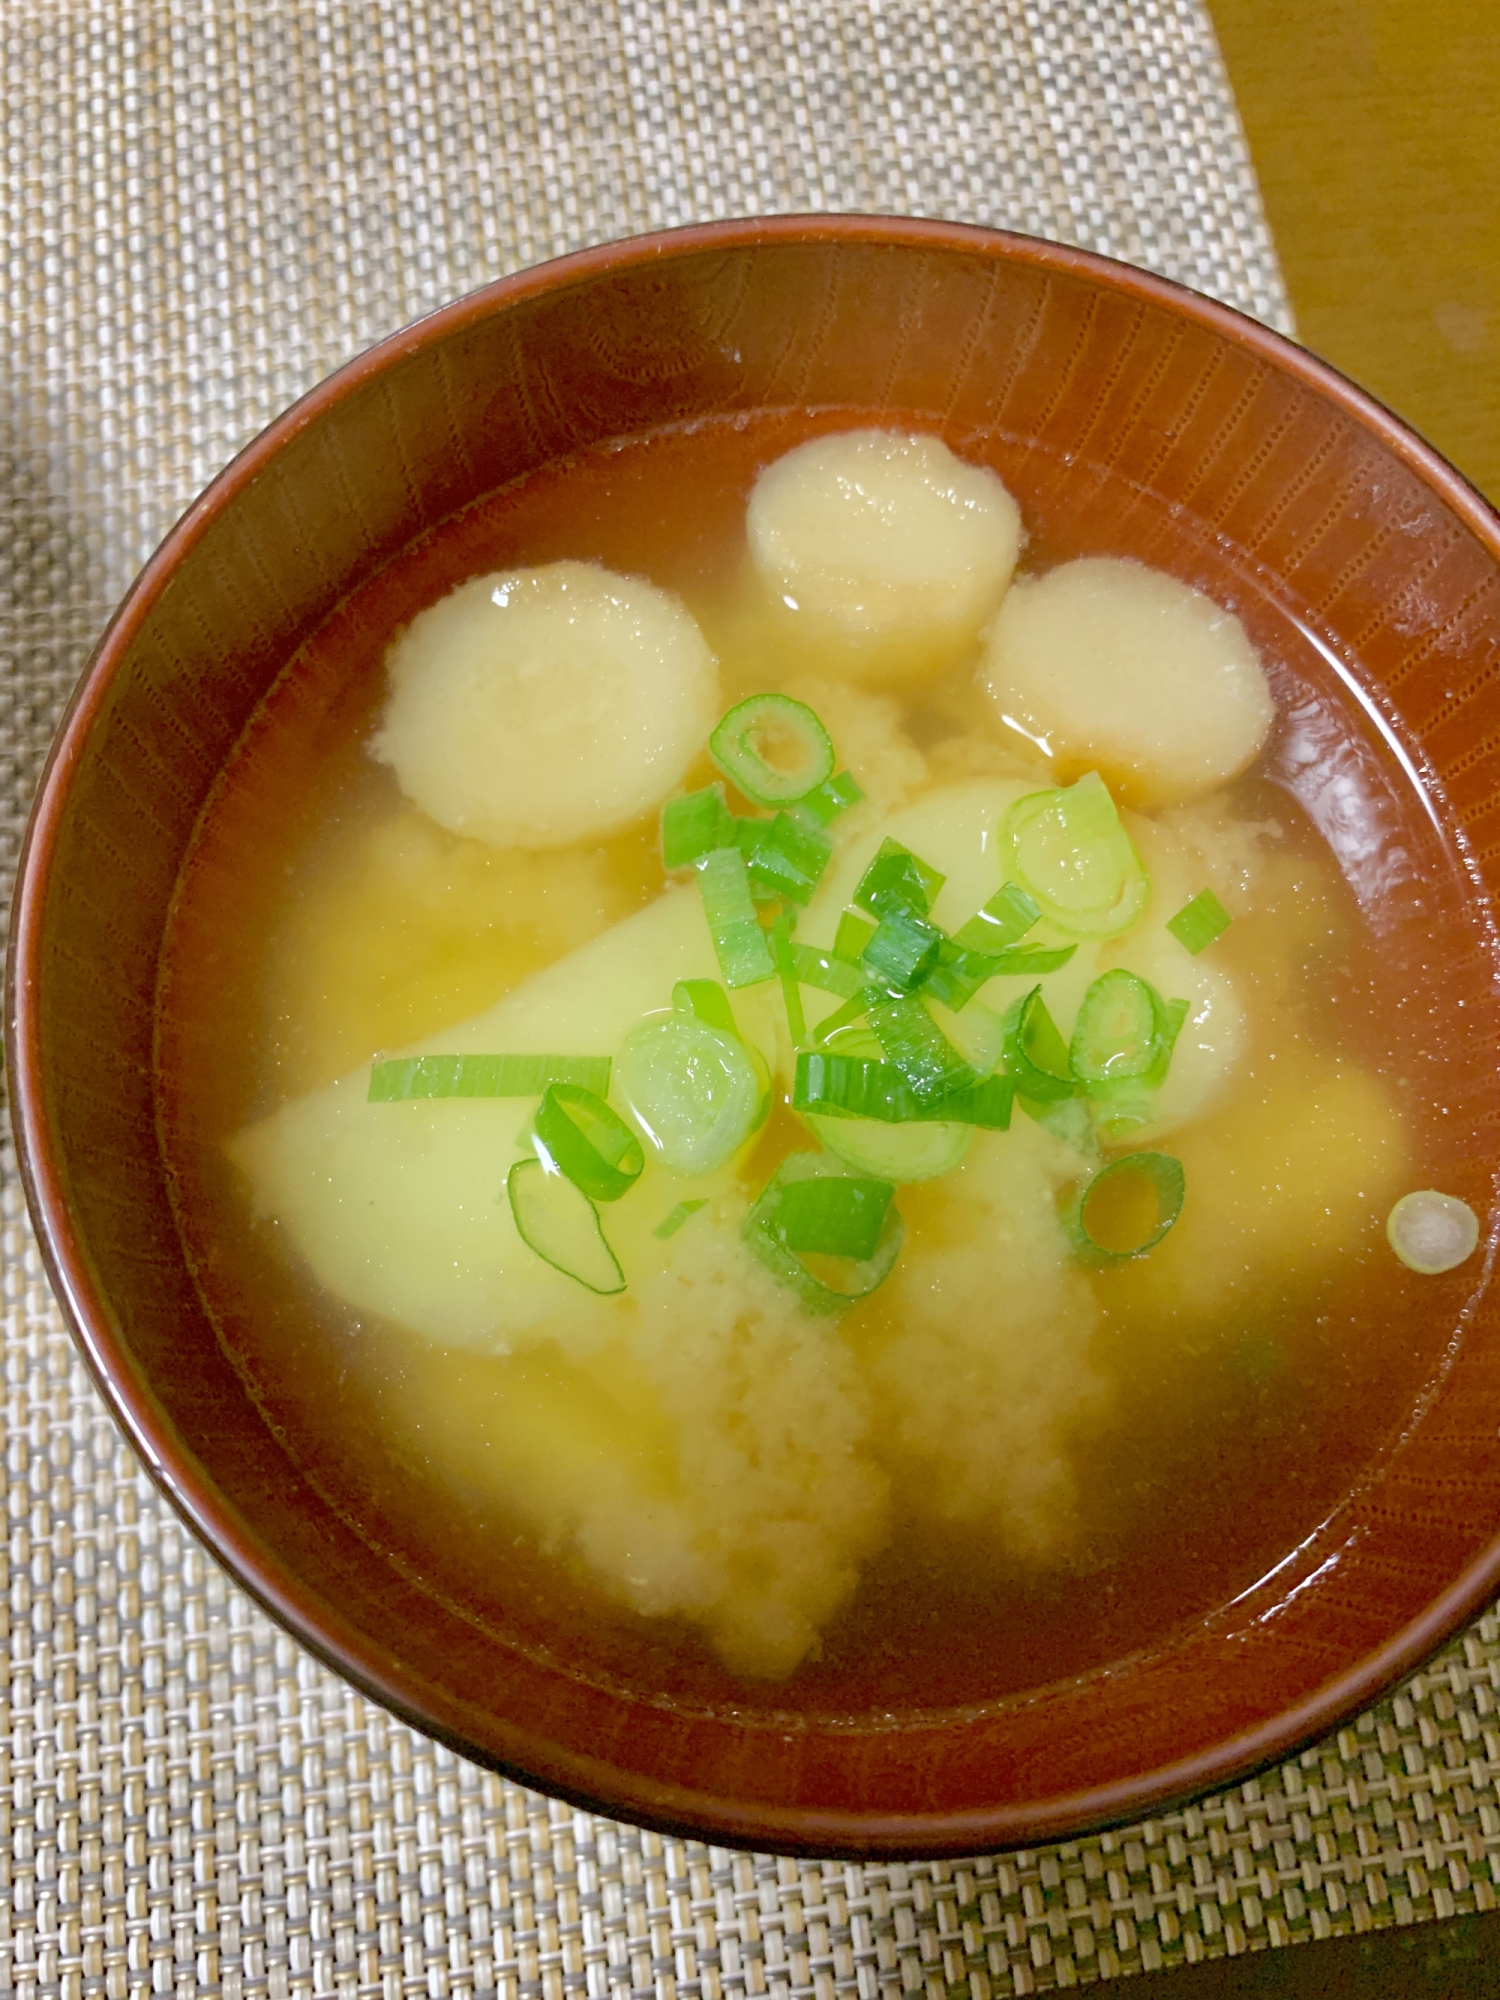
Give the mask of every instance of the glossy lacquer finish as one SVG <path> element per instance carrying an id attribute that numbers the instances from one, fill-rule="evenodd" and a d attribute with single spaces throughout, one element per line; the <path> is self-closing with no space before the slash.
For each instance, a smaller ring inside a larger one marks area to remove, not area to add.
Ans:
<path id="1" fill-rule="evenodd" d="M 1119 551 L 1187 570 L 1207 528 L 1346 666 L 1365 697 L 1371 755 L 1405 761 L 1426 778 L 1439 833 L 1484 891 L 1500 862 L 1500 524 L 1476 494 L 1393 419 L 1319 364 L 1255 324 L 1140 272 L 1025 239 L 930 223 L 814 218 L 705 227 L 586 253 L 477 292 L 363 356 L 290 411 L 209 488 L 144 572 L 96 653 L 55 749 L 29 835 L 13 941 L 10 1055 L 28 1190 L 54 1281 L 96 1375 L 147 1463 L 186 1517 L 254 1594 L 323 1659 L 428 1731 L 539 1786 L 631 1818 L 751 1845 L 843 1853 L 950 1853 L 1053 1838 L 1223 1783 L 1329 1727 L 1420 1661 L 1500 1580 L 1500 1323 L 1481 1296 L 1427 1405 L 1360 1492 L 1272 1578 L 1215 1618 L 1101 1674 L 955 1714 L 817 1716 L 686 1711 L 481 1632 L 402 1578 L 311 1491 L 255 1411 L 205 1319 L 169 1209 L 153 1119 L 150 1012 L 166 907 L 190 832 L 216 774 L 272 677 L 355 584 L 470 499 L 563 452 L 667 422 L 776 405 L 836 405 L 1036 439 L 1062 465 L 1112 469 L 1156 499 L 1119 528 Z M 1495 970 L 1480 916 L 1433 943 L 1472 1029 L 1454 1067 L 1450 1111 L 1468 1137 L 1471 1180 L 1488 1186 L 1497 1149 Z"/>

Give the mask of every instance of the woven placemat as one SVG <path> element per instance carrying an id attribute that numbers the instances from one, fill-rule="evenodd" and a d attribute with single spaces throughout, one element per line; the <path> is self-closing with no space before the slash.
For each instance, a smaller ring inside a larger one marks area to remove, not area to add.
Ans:
<path id="1" fill-rule="evenodd" d="M 1197 0 L 994 0 L 976 6 L 775 0 L 363 0 L 7 0 L 0 10 L 7 311 L 0 327 L 0 860 L 8 880 L 30 790 L 60 705 L 110 607 L 173 517 L 228 456 L 292 398 L 362 345 L 489 277 L 591 241 L 694 218 L 810 208 L 903 211 L 998 223 L 1085 243 L 1170 273 L 1284 327 L 1288 311 L 1212 32 Z M 986 2000 L 1350 1929 L 1493 1906 L 1500 1869 L 1500 1625 L 1487 1618 L 1397 1698 L 1270 1778 L 1128 1831 L 1001 1859 L 914 1866 L 804 1865 L 661 1839 L 553 1804 L 471 1766 L 398 1724 L 299 1652 L 227 1581 L 153 1492 L 82 1374 L 47 1290 L 8 1155 L 2 1178 L 8 1707 L 0 1743 L 0 1986 L 29 1994 L 149 1993 L 626 1996 L 958 1994 Z"/>

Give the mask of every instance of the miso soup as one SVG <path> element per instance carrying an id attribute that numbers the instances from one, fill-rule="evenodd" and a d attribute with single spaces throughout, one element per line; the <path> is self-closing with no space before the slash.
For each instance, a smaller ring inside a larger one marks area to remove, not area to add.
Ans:
<path id="1" fill-rule="evenodd" d="M 1461 908 L 1461 880 L 1335 668 L 1234 553 L 1207 535 L 1174 579 L 1151 567 L 1165 520 L 1138 489 L 999 434 L 937 440 L 882 415 L 872 471 L 839 456 L 874 420 L 847 412 L 770 414 L 625 440 L 543 469 L 470 508 L 354 594 L 277 680 L 214 791 L 180 882 L 158 996 L 160 1127 L 183 1235 L 217 1332 L 288 1453 L 359 1534 L 444 1603 L 585 1675 L 684 1704 L 849 1713 L 971 1704 L 1105 1666 L 1234 1601 L 1308 1537 L 1412 1420 L 1474 1274 L 1419 1278 L 1392 1256 L 1383 1225 L 1399 1196 L 1429 1186 L 1468 1198 L 1445 1127 L 1442 1008 L 1388 855 L 1421 853 Z M 462 651 L 495 603 L 530 648 L 491 715 Z M 879 525 L 917 477 L 954 511 Z M 559 620 L 583 651 L 552 663 Z"/>

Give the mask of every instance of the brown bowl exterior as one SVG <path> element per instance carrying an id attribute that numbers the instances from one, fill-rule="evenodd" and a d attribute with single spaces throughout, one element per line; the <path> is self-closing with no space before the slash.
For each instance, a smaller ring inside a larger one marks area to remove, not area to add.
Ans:
<path id="1" fill-rule="evenodd" d="M 185 1518 L 264 1606 L 329 1664 L 426 1731 L 538 1787 L 647 1824 L 770 1849 L 859 1855 L 950 1854 L 1054 1839 L 1222 1784 L 1328 1729 L 1417 1663 L 1488 1598 L 1500 1577 L 1500 1315 L 1482 1300 L 1427 1407 L 1368 1484 L 1270 1583 L 1146 1658 L 973 1712 L 842 1719 L 690 1712 L 594 1683 L 479 1631 L 404 1580 L 311 1490 L 256 1411 L 207 1321 L 172 1218 L 155 1128 L 152 1005 L 168 899 L 208 790 L 273 677 L 355 585 L 474 497 L 593 440 L 770 405 L 839 406 L 1034 438 L 1068 463 L 1109 467 L 1234 545 L 1272 593 L 1351 667 L 1378 737 L 1420 769 L 1477 886 L 1489 893 L 1500 853 L 1500 523 L 1476 493 L 1397 422 L 1337 376 L 1264 328 L 1158 279 L 1086 254 L 1000 233 L 896 219 L 793 218 L 695 228 L 584 253 L 479 291 L 377 347 L 314 391 L 252 445 L 188 512 L 134 586 L 95 654 L 54 748 L 28 835 L 12 937 L 9 1050 L 22 1169 L 49 1271 L 91 1368 L 144 1460 Z M 1473 1020 L 1477 1051 L 1451 1115 L 1465 1122 L 1477 1182 L 1489 1187 L 1497 1152 L 1496 1011 L 1492 956 L 1464 929 L 1434 943 Z M 1171 530 L 1153 508 L 1128 552 L 1171 567 Z"/>

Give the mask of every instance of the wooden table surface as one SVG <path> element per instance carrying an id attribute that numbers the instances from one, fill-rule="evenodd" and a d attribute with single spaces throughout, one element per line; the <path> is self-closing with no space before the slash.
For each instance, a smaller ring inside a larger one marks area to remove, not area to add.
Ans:
<path id="1" fill-rule="evenodd" d="M 1304 343 L 1366 387 L 1419 431 L 1500 504 L 1500 0 L 1209 0 Z"/>

